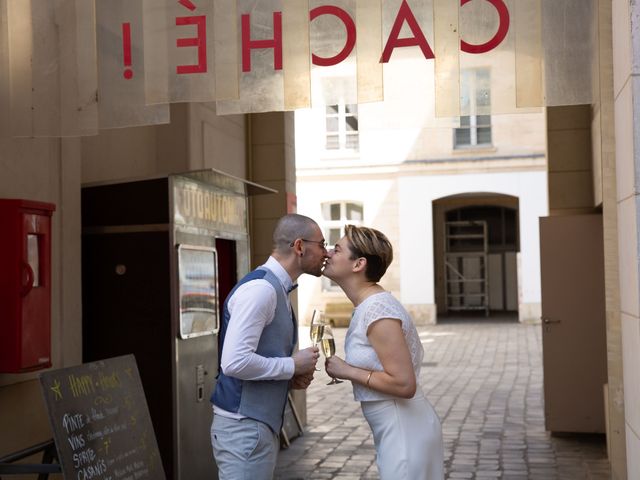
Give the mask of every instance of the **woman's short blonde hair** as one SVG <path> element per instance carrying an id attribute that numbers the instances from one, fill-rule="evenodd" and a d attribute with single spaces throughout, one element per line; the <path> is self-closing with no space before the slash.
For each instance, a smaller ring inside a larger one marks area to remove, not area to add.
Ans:
<path id="1" fill-rule="evenodd" d="M 393 258 L 393 248 L 387 237 L 381 232 L 375 229 L 366 227 L 359 227 L 352 225 L 345 225 L 345 234 L 349 242 L 349 248 L 351 252 L 351 259 L 355 259 L 363 257 L 367 260 L 367 265 L 365 271 L 365 275 L 368 280 L 376 282 L 384 275 Z"/>

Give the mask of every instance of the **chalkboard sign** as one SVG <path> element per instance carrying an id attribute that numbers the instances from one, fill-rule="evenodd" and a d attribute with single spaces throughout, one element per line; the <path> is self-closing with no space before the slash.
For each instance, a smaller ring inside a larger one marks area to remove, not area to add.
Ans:
<path id="1" fill-rule="evenodd" d="M 65 479 L 82 480 L 164 480 L 165 476 L 139 375 L 134 356 L 126 355 L 69 368 L 51 371 L 41 374 L 40 379 L 51 423 L 59 459 Z"/>

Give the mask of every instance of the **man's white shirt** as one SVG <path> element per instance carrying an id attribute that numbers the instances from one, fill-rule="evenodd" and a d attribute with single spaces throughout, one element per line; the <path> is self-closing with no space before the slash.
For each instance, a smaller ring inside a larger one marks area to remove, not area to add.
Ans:
<path id="1" fill-rule="evenodd" d="M 277 303 L 276 291 L 268 281 L 263 279 L 257 279 L 245 283 L 238 287 L 227 304 L 232 319 L 227 326 L 221 358 L 221 368 L 225 375 L 243 380 L 287 380 L 293 377 L 295 369 L 293 357 L 264 357 L 255 353 L 264 328 L 273 321 Z M 290 308 L 288 293 L 293 283 L 288 273 L 275 258 L 270 257 L 263 266 L 269 269 L 279 280 Z M 213 409 L 216 414 L 232 418 L 244 418 L 242 415 L 224 410 L 214 405 Z"/>

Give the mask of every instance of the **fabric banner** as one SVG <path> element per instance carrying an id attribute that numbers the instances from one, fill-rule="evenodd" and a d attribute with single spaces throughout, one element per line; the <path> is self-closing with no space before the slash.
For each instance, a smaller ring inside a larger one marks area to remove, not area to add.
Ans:
<path id="1" fill-rule="evenodd" d="M 143 9 L 142 0 L 96 0 L 96 9 L 99 82 L 99 120 L 100 128 L 111 128 L 169 123 L 169 104 L 147 105 L 145 91 L 145 68 L 143 42 Z"/>
<path id="2" fill-rule="evenodd" d="M 196 101 L 208 102 L 216 100 L 215 91 L 214 5 L 212 1 L 204 0 L 143 0 L 144 35 L 144 56 L 146 100 L 148 104 Z"/>
<path id="3" fill-rule="evenodd" d="M 98 133 L 97 84 L 94 8 L 93 2 L 78 0 L 1 0 L 0 5 L 0 107 L 0 136 L 27 137 L 53 137 L 92 135 Z"/>
<path id="4" fill-rule="evenodd" d="M 283 71 L 282 16 L 283 4 L 282 0 L 236 0 L 238 17 L 236 21 L 240 35 L 240 43 L 239 56 L 241 60 L 239 82 L 239 100 L 221 100 L 216 103 L 217 114 L 232 114 L 253 112 L 284 111 L 284 78 Z M 230 42 L 238 39 L 229 39 Z"/>
<path id="5" fill-rule="evenodd" d="M 93 135 L 100 129 L 168 123 L 170 102 L 215 102 L 217 114 L 236 114 L 318 107 L 355 111 L 358 104 L 393 100 L 396 78 L 411 76 L 400 84 L 419 90 L 434 125 L 455 124 L 461 116 L 524 112 L 548 106 L 591 103 L 594 49 L 598 11 L 593 0 L 105 0 L 0 0 L 0 136 L 39 137 Z"/>

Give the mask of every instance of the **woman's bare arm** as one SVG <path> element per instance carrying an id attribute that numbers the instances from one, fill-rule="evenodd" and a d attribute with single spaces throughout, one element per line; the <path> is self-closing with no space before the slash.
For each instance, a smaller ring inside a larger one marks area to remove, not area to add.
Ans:
<path id="1" fill-rule="evenodd" d="M 371 371 L 352 366 L 335 356 L 326 361 L 327 372 L 331 375 L 364 385 L 374 390 L 402 398 L 412 398 L 416 391 L 416 381 L 410 354 L 402 329 L 401 321 L 394 319 L 380 319 L 370 325 L 368 332 L 368 338 L 383 366 L 383 371 Z"/>

